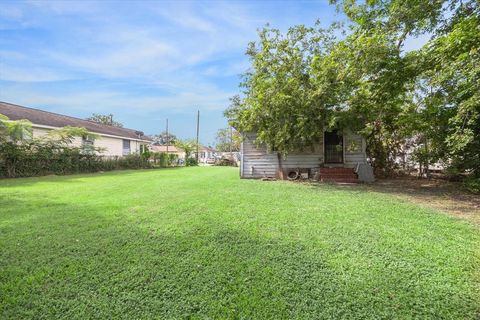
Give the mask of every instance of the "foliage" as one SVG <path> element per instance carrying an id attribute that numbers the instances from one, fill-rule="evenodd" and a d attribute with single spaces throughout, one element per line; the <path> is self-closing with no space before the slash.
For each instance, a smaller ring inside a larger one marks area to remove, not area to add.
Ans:
<path id="1" fill-rule="evenodd" d="M 169 132 L 168 134 L 168 136 L 166 131 L 164 131 L 159 134 L 152 136 L 153 144 L 158 145 L 175 145 L 177 139 L 176 135 Z"/>
<path id="2" fill-rule="evenodd" d="M 32 124 L 27 120 L 16 120 L 18 121 L 9 120 L 9 118 L 1 114 L 0 115 L 0 143 L 7 141 L 17 142 L 23 139 L 27 139 L 32 137 Z"/>
<path id="3" fill-rule="evenodd" d="M 187 161 L 190 157 L 191 157 L 194 152 L 196 152 L 198 146 L 195 140 L 191 139 L 187 140 L 182 140 L 178 139 L 175 143 L 175 146 L 179 149 L 183 150 L 185 153 L 185 157 Z"/>
<path id="4" fill-rule="evenodd" d="M 162 152 L 156 152 L 151 154 L 151 159 L 153 160 L 154 164 L 159 166 L 160 167 L 165 167 L 176 166 L 178 163 L 178 156 L 177 154 Z"/>
<path id="5" fill-rule="evenodd" d="M 197 158 L 189 157 L 187 159 L 186 157 L 185 164 L 187 166 L 198 166 L 198 163 L 196 159 Z"/>
<path id="6" fill-rule="evenodd" d="M 466 178 L 464 182 L 464 185 L 466 189 L 473 193 L 479 193 L 480 195 L 480 180 L 478 177 L 474 176 L 470 176 Z"/>
<path id="7" fill-rule="evenodd" d="M 297 26 L 290 28 L 284 35 L 278 30 L 267 27 L 259 31 L 259 40 L 249 45 L 247 52 L 252 66 L 245 74 L 241 86 L 243 90 L 242 95 L 233 97 L 231 105 L 224 114 L 239 131 L 256 131 L 259 143 L 263 142 L 284 154 L 311 146 L 319 139 L 324 129 L 348 127 L 362 134 L 367 140 L 367 153 L 378 173 L 390 173 L 396 169 L 396 160 L 407 144 L 413 149 L 417 160 L 426 167 L 430 163 L 440 161 L 459 172 L 467 172 L 479 177 L 480 157 L 480 8 L 478 1 L 437 0 L 431 1 L 407 0 L 366 1 L 340 0 L 333 1 L 349 18 L 347 29 L 335 24 L 327 30 Z M 407 51 L 405 46 L 406 40 L 427 34 L 431 34 L 431 40 L 420 49 Z"/>
<path id="8" fill-rule="evenodd" d="M 479 254 L 480 230 L 474 225 L 381 193 L 360 191 L 358 187 L 346 188 L 265 182 L 238 179 L 238 169 L 223 167 L 195 167 L 179 170 L 146 170 L 70 176 L 56 176 L 0 181 L 1 289 L 2 319 L 69 318 L 76 319 L 363 319 L 477 319 L 480 312 L 480 258 Z"/>
<path id="9" fill-rule="evenodd" d="M 232 128 L 224 128 L 218 130 L 216 136 L 216 143 L 215 147 L 217 151 L 224 152 L 228 152 L 230 151 L 235 152 L 239 152 L 242 138 L 240 133 L 236 130 Z"/>
<path id="10" fill-rule="evenodd" d="M 86 120 L 96 122 L 102 124 L 118 127 L 122 128 L 123 126 L 123 124 L 117 121 L 113 120 L 113 114 L 104 115 L 95 113 L 93 113 L 91 117 L 86 118 Z"/>
<path id="11" fill-rule="evenodd" d="M 320 139 L 322 132 L 321 127 L 329 122 L 327 117 L 333 106 L 329 101 L 329 97 L 314 89 L 312 75 L 312 64 L 317 59 L 321 59 L 332 43 L 331 30 L 327 30 L 297 26 L 289 29 L 285 36 L 277 29 L 265 28 L 259 32 L 259 41 L 250 43 L 247 50 L 251 63 L 251 68 L 245 75 L 241 86 L 244 90 L 244 97 L 236 96 L 232 98 L 232 104 L 225 114 L 235 128 L 242 132 L 256 131 L 258 143 L 265 143 L 272 149 L 274 148 L 284 154 L 300 149 L 309 148 Z"/>
<path id="12" fill-rule="evenodd" d="M 177 165 L 178 163 L 179 158 L 177 154 L 169 153 L 168 156 L 168 165 L 171 166 Z"/>
<path id="13" fill-rule="evenodd" d="M 147 155 L 131 155 L 124 157 L 103 157 L 98 155 L 103 149 L 83 144 L 78 147 L 73 144 L 74 140 L 88 135 L 92 138 L 99 138 L 96 134 L 89 132 L 85 128 L 65 127 L 49 131 L 47 135 L 33 139 L 30 133 L 26 139 L 24 133 L 31 129 L 31 124 L 25 121 L 11 121 L 3 116 L 1 122 L 2 132 L 0 136 L 0 177 L 6 177 L 10 178 L 36 176 L 52 174 L 60 175 L 86 172 L 105 171 L 119 169 L 147 168 L 151 166 Z"/>
<path id="14" fill-rule="evenodd" d="M 153 153 L 153 156 L 154 164 L 158 164 L 158 166 L 163 167 L 167 167 L 169 164 L 169 154 L 162 152 L 158 153 L 157 151 L 157 153 Z"/>

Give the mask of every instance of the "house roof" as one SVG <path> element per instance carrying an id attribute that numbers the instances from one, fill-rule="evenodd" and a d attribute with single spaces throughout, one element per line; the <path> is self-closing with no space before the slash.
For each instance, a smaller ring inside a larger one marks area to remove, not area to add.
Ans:
<path id="1" fill-rule="evenodd" d="M 30 121 L 34 125 L 40 125 L 54 127 L 66 127 L 64 126 L 81 127 L 95 133 L 110 135 L 134 139 L 152 141 L 143 132 L 132 129 L 117 127 L 98 123 L 73 117 L 36 109 L 22 106 L 0 101 L 0 113 L 12 120 L 18 120 L 25 119 Z"/>
<path id="2" fill-rule="evenodd" d="M 202 146 L 200 149 L 200 150 L 208 152 L 216 152 L 216 150 L 214 148 L 205 146 Z"/>
<path id="3" fill-rule="evenodd" d="M 163 145 L 153 145 L 150 147 L 151 151 L 156 152 L 167 152 L 167 146 Z M 174 146 L 168 146 L 168 152 L 173 152 L 171 153 L 177 152 L 181 152 L 183 151 L 179 149 Z"/>

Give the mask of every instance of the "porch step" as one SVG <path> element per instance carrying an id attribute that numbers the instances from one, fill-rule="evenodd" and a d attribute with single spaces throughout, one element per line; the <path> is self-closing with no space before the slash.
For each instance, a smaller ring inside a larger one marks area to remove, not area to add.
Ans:
<path id="1" fill-rule="evenodd" d="M 349 183 L 358 183 L 358 177 L 353 168 L 320 168 L 319 180 L 323 182 L 328 182 Z"/>
<path id="2" fill-rule="evenodd" d="M 357 183 L 359 182 L 358 178 L 321 178 L 320 181 L 322 182 L 326 182 L 343 183 Z"/>
<path id="3" fill-rule="evenodd" d="M 326 167 L 324 168 L 320 168 L 320 173 L 323 174 L 355 174 L 354 169 L 352 168 L 338 167 L 334 167 L 330 168 Z"/>

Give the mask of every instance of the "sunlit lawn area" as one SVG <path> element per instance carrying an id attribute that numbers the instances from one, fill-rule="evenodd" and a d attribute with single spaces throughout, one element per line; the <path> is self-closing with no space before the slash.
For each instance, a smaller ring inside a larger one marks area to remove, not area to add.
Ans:
<path id="1" fill-rule="evenodd" d="M 221 167 L 129 171 L 58 177 L 54 176 L 0 181 L 0 319 L 70 318 L 75 319 L 98 318 L 152 319 L 181 318 L 296 318 L 300 319 L 325 318 L 477 319 L 480 315 L 480 230 L 476 225 L 378 193 L 368 192 L 360 188 L 341 188 L 292 183 L 239 180 L 238 169 Z"/>

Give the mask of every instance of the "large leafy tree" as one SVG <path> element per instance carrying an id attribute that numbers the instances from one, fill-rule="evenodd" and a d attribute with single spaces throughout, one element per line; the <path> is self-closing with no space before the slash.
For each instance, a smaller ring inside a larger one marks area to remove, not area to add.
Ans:
<path id="1" fill-rule="evenodd" d="M 216 136 L 216 142 L 215 146 L 217 151 L 223 152 L 227 152 L 231 151 L 236 152 L 240 151 L 241 138 L 241 134 L 236 130 L 232 128 L 222 128 L 217 131 Z"/>
<path id="2" fill-rule="evenodd" d="M 415 138 L 417 142 L 416 155 L 426 165 L 432 161 L 444 161 L 454 172 L 470 172 L 479 177 L 480 157 L 480 115 L 480 87 L 479 83 L 480 73 L 480 15 L 479 2 L 475 0 L 466 1 L 446 0 L 418 1 L 419 0 L 361 1 L 346 0 L 336 2 L 353 22 L 352 34 L 347 41 L 352 43 L 364 34 L 370 36 L 386 34 L 397 44 L 398 52 L 396 60 L 391 58 L 381 58 L 380 62 L 385 68 L 386 77 L 373 78 L 372 85 L 380 87 L 387 95 L 385 100 L 389 105 L 394 101 L 400 101 L 399 106 L 409 113 L 403 120 L 400 113 L 389 121 L 381 123 L 393 125 L 385 131 L 390 135 L 398 131 L 393 128 L 409 128 L 401 134 Z M 407 53 L 402 51 L 406 39 L 427 33 L 431 34 L 431 40 L 421 49 Z M 356 52 L 363 52 L 361 48 L 372 47 L 372 43 L 357 43 L 352 49 Z M 368 68 L 363 75 L 374 75 L 378 73 L 376 68 Z M 372 108 L 372 103 L 363 105 L 381 115 L 380 108 Z M 361 61 L 373 61 L 368 56 L 362 55 Z M 370 143 L 370 146 L 379 147 L 381 143 Z M 370 96 L 369 101 L 375 104 L 376 100 Z M 374 121 L 382 120 L 379 115 Z"/>
<path id="3" fill-rule="evenodd" d="M 177 139 L 176 135 L 169 132 L 168 135 L 166 131 L 164 131 L 159 134 L 153 136 L 152 139 L 154 144 L 157 145 L 173 145 L 176 143 Z"/>
<path id="4" fill-rule="evenodd" d="M 417 0 L 338 0 L 333 2 L 349 19 L 345 33 L 337 39 L 331 35 L 341 33 L 301 26 L 293 27 L 285 34 L 270 28 L 261 29 L 258 42 L 250 44 L 247 53 L 251 61 L 251 68 L 245 73 L 242 95 L 232 98 L 232 104 L 225 114 L 240 131 L 257 131 L 257 142 L 264 142 L 285 154 L 297 148 L 306 148 L 316 142 L 323 128 L 348 126 L 364 135 L 368 140 L 368 153 L 378 171 L 387 172 L 395 167 L 395 159 L 408 142 L 416 149 L 417 158 L 427 165 L 431 161 L 442 160 L 458 171 L 472 172 L 479 175 L 479 65 L 479 5 L 478 1 L 440 0 L 423 1 Z M 430 34 L 431 39 L 422 49 L 409 51 L 406 45 L 409 38 Z"/>
<path id="5" fill-rule="evenodd" d="M 282 154 L 309 147 L 320 139 L 323 125 L 328 122 L 328 116 L 333 106 L 331 95 L 319 90 L 315 90 L 312 75 L 312 64 L 314 60 L 322 59 L 324 54 L 328 51 L 333 39 L 331 30 L 326 30 L 319 28 L 308 28 L 304 26 L 291 27 L 284 36 L 279 30 L 267 27 L 260 31 L 258 41 L 250 43 L 247 52 L 251 62 L 251 68 L 246 72 L 242 83 L 243 95 L 232 98 L 232 103 L 230 107 L 225 113 L 234 127 L 243 132 L 253 131 L 257 132 L 257 143 L 266 143 L 271 148 L 275 148 Z"/>

